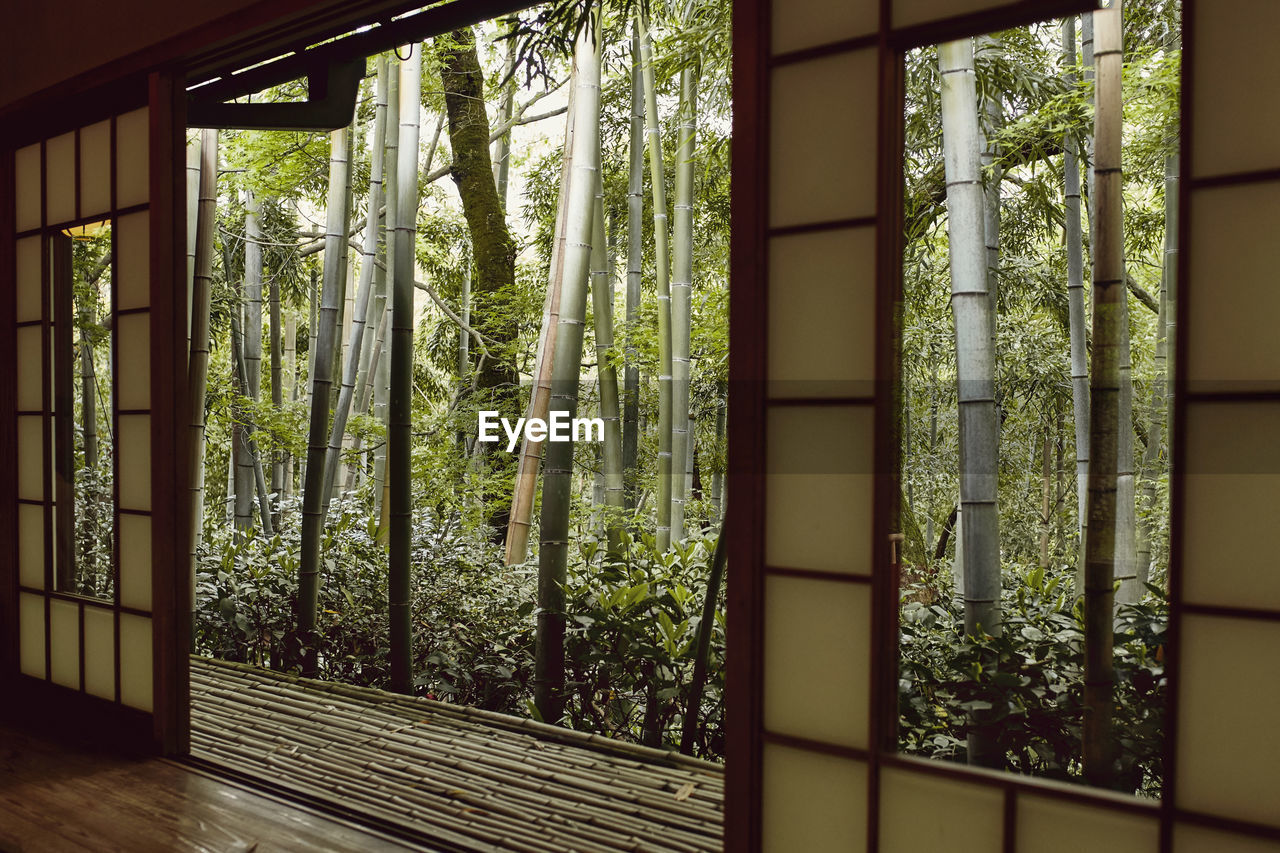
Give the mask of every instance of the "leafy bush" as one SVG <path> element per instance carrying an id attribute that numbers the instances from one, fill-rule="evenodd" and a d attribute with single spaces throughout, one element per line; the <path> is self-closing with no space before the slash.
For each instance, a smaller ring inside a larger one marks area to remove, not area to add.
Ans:
<path id="1" fill-rule="evenodd" d="M 568 595 L 568 630 L 566 640 L 566 715 L 569 726 L 655 746 L 679 747 L 702 610 L 706 593 L 715 538 L 691 538 L 660 554 L 650 536 L 637 540 L 626 537 L 620 558 L 606 556 L 599 542 L 584 545 L 581 562 L 571 568 Z M 713 626 L 707 673 L 695 738 L 697 752 L 706 757 L 723 756 L 723 670 L 725 651 L 725 622 L 722 588 Z"/>
<path id="2" fill-rule="evenodd" d="M 626 542 L 628 557 L 608 558 L 599 543 L 587 539 L 570 568 L 565 666 L 569 696 L 564 724 L 626 740 L 678 746 L 714 539 L 693 539 L 660 556 L 649 538 Z M 503 712 L 536 715 L 531 702 L 536 595 L 536 563 L 507 567 L 484 530 L 428 508 L 415 511 L 412 539 L 413 662 L 416 692 L 422 696 Z M 240 538 L 222 524 L 209 525 L 200 548 L 196 582 L 195 644 L 198 653 L 281 670 L 297 670 L 302 650 L 296 627 L 297 536 Z M 389 686 L 386 550 L 375 541 L 375 529 L 356 499 L 333 503 L 322 543 L 323 562 L 318 609 L 320 678 L 384 688 Z M 724 614 L 722 605 L 717 611 L 697 738 L 698 752 L 711 758 L 724 754 L 723 707 Z M 284 501 L 285 529 L 296 529 L 297 498 Z"/>
<path id="3" fill-rule="evenodd" d="M 967 760 L 966 738 L 980 719 L 1006 757 L 1007 768 L 1017 772 L 1065 780 L 1080 779 L 1083 664 L 1083 611 L 1071 595 L 1068 574 L 1052 576 L 1039 569 L 1005 575 L 1002 636 L 965 637 L 962 605 L 949 596 L 924 604 L 915 585 L 905 586 L 901 612 L 899 694 L 899 743 L 904 752 L 959 761 Z M 1152 586 L 1144 603 L 1120 606 L 1116 619 L 1115 652 L 1115 719 L 1120 777 L 1126 789 L 1158 797 L 1162 778 L 1163 716 L 1166 684 L 1162 654 L 1167 622 L 1167 603 L 1160 588 Z"/>

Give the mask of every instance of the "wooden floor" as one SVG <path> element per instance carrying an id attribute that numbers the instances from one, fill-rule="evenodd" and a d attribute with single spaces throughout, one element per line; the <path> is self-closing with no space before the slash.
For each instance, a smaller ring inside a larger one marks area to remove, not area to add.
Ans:
<path id="1" fill-rule="evenodd" d="M 424 848 L 407 845 L 166 760 L 122 757 L 67 747 L 40 736 L 0 725 L 0 852 L 69 851 L 125 851 L 143 853 L 154 851 L 207 851 L 253 853 L 308 851 L 399 851 Z"/>

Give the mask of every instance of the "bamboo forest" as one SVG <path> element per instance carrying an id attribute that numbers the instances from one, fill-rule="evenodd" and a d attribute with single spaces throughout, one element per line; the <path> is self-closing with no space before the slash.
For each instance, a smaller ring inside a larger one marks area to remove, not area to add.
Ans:
<path id="1" fill-rule="evenodd" d="M 495 711 L 719 761 L 725 754 L 725 600 L 735 580 L 720 530 L 733 537 L 732 481 L 728 471 L 731 20 L 729 0 L 556 2 L 368 58 L 352 124 L 329 133 L 191 129 L 187 146 L 190 420 L 193 430 L 194 654 Z M 905 62 L 900 410 L 898 745 L 906 753 L 1158 796 L 1162 782 L 1169 464 L 1180 55 L 1177 0 L 1133 0 L 1092 13 L 907 52 Z M 75 294 L 67 328 L 75 339 L 76 576 L 58 582 L 85 595 L 112 596 L 111 447 L 131 392 L 103 380 L 128 356 L 131 317 L 110 307 L 110 231 L 85 229 L 74 247 Z M 250 101 L 269 105 L 306 99 L 303 80 L 258 92 Z"/>

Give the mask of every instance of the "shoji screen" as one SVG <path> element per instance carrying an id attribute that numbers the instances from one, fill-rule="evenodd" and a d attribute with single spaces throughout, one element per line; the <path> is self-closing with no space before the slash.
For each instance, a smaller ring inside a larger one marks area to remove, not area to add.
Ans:
<path id="1" fill-rule="evenodd" d="M 185 358 L 174 332 L 185 328 L 185 289 L 181 288 L 183 222 L 172 217 L 182 189 L 171 177 L 183 130 L 173 109 L 174 87 L 164 78 L 152 75 L 148 105 L 95 120 L 6 152 L 7 185 L 12 189 L 4 278 L 14 284 L 4 289 L 15 357 L 12 428 L 16 441 L 4 447 L 13 485 L 14 539 L 5 543 L 9 658 L 18 690 L 30 690 L 34 702 L 89 708 L 83 697 L 95 697 L 127 711 L 105 719 L 152 720 L 136 727 L 171 750 L 182 729 L 172 695 L 182 646 L 175 589 L 185 576 L 172 557 L 185 551 L 175 514 L 180 478 L 179 454 L 173 454 L 185 379 Z M 58 389 L 54 367 L 78 357 L 68 324 L 70 295 L 57 296 L 55 281 L 69 287 L 70 275 L 56 268 L 71 256 L 65 231 L 78 225 L 105 221 L 110 228 L 108 313 L 99 321 L 112 335 L 109 400 L 113 485 L 110 503 L 112 595 L 106 599 L 77 595 L 55 581 L 61 525 L 71 516 L 70 493 L 53 460 L 72 440 L 70 428 L 58 436 Z M 64 689 L 37 690 L 37 681 Z"/>
<path id="2" fill-rule="evenodd" d="M 1185 0 L 1187 104 L 1184 114 L 1184 242 L 1179 346 L 1184 389 L 1175 430 L 1173 639 L 1169 651 L 1176 702 L 1163 804 L 897 756 L 893 736 L 896 707 L 892 550 L 898 452 L 893 408 L 901 263 L 901 51 L 1085 10 L 1089 2 L 968 0 L 740 0 L 735 5 L 735 154 L 730 458 L 734 511 L 730 557 L 729 790 L 726 849 L 833 851 L 1196 851 L 1280 849 L 1280 750 L 1267 722 L 1280 697 L 1280 573 L 1259 537 L 1280 510 L 1280 352 L 1267 325 L 1280 311 L 1276 233 L 1280 231 L 1280 58 L 1261 41 L 1280 27 L 1280 7 L 1257 0 Z"/>
<path id="3" fill-rule="evenodd" d="M 1175 648 L 1173 753 L 1167 786 L 1176 823 L 1174 851 L 1251 851 L 1280 848 L 1280 742 L 1274 735 L 1274 709 L 1280 702 L 1280 566 L 1264 540 L 1280 512 L 1280 351 L 1271 323 L 1280 313 L 1280 289 L 1275 285 L 1280 253 L 1275 237 L 1280 219 L 1280 57 L 1265 45 L 1265 35 L 1280 29 L 1280 5 L 1256 0 L 1184 0 L 1184 125 L 1182 161 L 1182 228 L 1177 355 L 1181 391 L 1175 412 L 1175 467 L 1180 472 L 1173 510 L 1174 608 L 1171 641 Z M 1271 845 L 1223 834 L 1222 829 L 1247 829 L 1272 839 Z"/>

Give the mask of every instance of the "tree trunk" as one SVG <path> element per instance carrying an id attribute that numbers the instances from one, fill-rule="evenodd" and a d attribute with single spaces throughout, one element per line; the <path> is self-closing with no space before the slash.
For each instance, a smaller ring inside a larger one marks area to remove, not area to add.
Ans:
<path id="1" fill-rule="evenodd" d="M 727 417 L 726 390 L 722 383 L 718 400 L 715 423 L 715 435 L 714 466 L 712 470 L 710 503 L 714 517 L 723 517 L 725 510 L 722 492 L 723 488 L 725 460 L 726 456 L 724 443 Z"/>
<path id="2" fill-rule="evenodd" d="M 676 176 L 673 233 L 673 272 L 671 284 L 672 385 L 672 449 L 673 471 L 671 518 L 671 538 L 680 542 L 685 536 L 684 518 L 688 484 L 685 471 L 692 441 L 689 431 L 690 388 L 690 357 L 691 289 L 693 273 L 693 208 L 695 197 L 695 175 L 697 98 L 699 69 L 695 66 L 686 67 L 681 74 L 680 116 L 676 157 Z"/>
<path id="3" fill-rule="evenodd" d="M 1053 471 L 1051 459 L 1052 440 L 1047 423 L 1044 428 L 1041 446 L 1041 516 L 1039 548 L 1039 567 L 1047 572 L 1049 565 L 1049 554 L 1051 531 L 1051 524 Z"/>
<path id="4" fill-rule="evenodd" d="M 384 187 L 387 200 L 384 216 L 384 248 L 386 264 L 384 283 L 385 295 L 383 352 L 374 376 L 374 417 L 381 423 L 389 437 L 388 401 L 390 390 L 390 330 L 394 321 L 394 287 L 396 263 L 393 243 L 398 221 L 397 212 L 399 193 L 399 96 L 400 62 L 388 62 L 388 100 L 386 126 L 396 131 L 386 133 L 386 149 L 384 155 Z M 388 442 L 384 441 L 374 452 L 373 481 L 374 512 L 378 519 L 377 542 L 384 546 L 388 544 L 390 507 L 387 498 L 386 462 Z"/>
<path id="5" fill-rule="evenodd" d="M 548 284 L 526 419 L 546 419 L 551 391 L 551 376 L 557 339 L 563 279 L 565 227 L 571 178 L 573 141 L 575 78 L 571 77 L 571 88 L 569 92 L 556 225 L 554 232 Z M 538 469 L 542 459 L 542 441 L 529 438 L 526 434 L 522 442 L 507 532 L 505 564 L 509 566 L 522 563 L 527 559 L 533 506 L 537 485 Z"/>
<path id="6" fill-rule="evenodd" d="M 997 423 L 994 398 L 994 355 L 990 347 L 991 339 L 984 232 L 984 196 L 979 166 L 976 100 L 971 40 L 963 40 L 938 46 L 943 81 L 943 123 L 947 170 L 952 297 L 957 343 L 957 369 L 960 418 L 961 506 L 964 544 L 966 631 L 998 634 L 1000 623 L 999 599 L 1000 585 L 998 518 L 996 509 Z"/>
<path id="7" fill-rule="evenodd" d="M 966 635 L 1001 633 L 1000 599 L 1001 576 L 997 500 L 998 426 L 994 396 L 994 360 L 985 240 L 984 194 L 979 156 L 979 134 L 972 40 L 966 39 L 938 46 L 942 86 L 942 113 L 952 287 L 951 305 L 954 314 L 959 414 L 960 505 L 957 561 L 962 567 Z M 976 714 L 977 731 L 969 735 L 970 762 L 994 767 L 1004 763 L 982 721 Z"/>
<path id="8" fill-rule="evenodd" d="M 1094 254 L 1089 487 L 1087 508 L 1089 529 L 1086 556 L 1085 597 L 1085 672 L 1083 732 L 1083 761 L 1086 780 L 1093 785 L 1110 788 L 1115 782 L 1113 717 L 1113 588 L 1116 562 L 1115 537 L 1119 436 L 1120 372 L 1125 296 L 1121 178 L 1122 113 L 1121 108 L 1121 0 L 1116 0 L 1110 8 L 1094 13 L 1097 70 L 1094 186 L 1097 227 Z"/>
<path id="9" fill-rule="evenodd" d="M 342 274 L 341 244 L 346 243 L 348 163 L 347 127 L 330 133 L 330 169 L 326 217 L 323 299 L 317 316 L 312 364 L 309 436 L 306 470 L 304 476 L 299 584 L 298 626 L 303 648 L 302 672 L 304 676 L 315 677 L 318 673 L 316 622 L 319 585 L 320 547 L 324 514 L 324 469 L 327 447 L 332 360 L 336 342 L 338 319 L 342 296 L 339 282 Z"/>
<path id="10" fill-rule="evenodd" d="M 1119 585 L 1114 597 L 1116 604 L 1135 603 L 1141 599 L 1143 587 L 1138 580 L 1136 545 L 1136 490 L 1133 409 L 1132 361 L 1130 343 L 1128 287 L 1124 287 L 1120 300 L 1121 343 L 1120 348 L 1120 393 L 1118 401 L 1117 490 L 1116 505 L 1115 578 Z"/>
<path id="11" fill-rule="evenodd" d="M 599 164 L 600 78 L 600 53 L 586 27 L 578 36 L 575 52 L 577 87 L 574 112 L 573 169 L 565 231 L 564 284 L 554 362 L 550 411 L 552 419 L 560 412 L 570 419 L 576 417 L 596 178 Z M 534 685 L 535 704 L 543 721 L 557 724 L 563 713 L 565 604 L 574 441 L 549 441 L 545 462 L 539 562 L 538 603 Z"/>
<path id="12" fill-rule="evenodd" d="M 980 137 L 982 141 L 980 160 L 984 177 L 984 241 L 986 260 L 989 320 L 992 358 L 996 358 L 997 348 L 1001 202 L 1000 190 L 1003 174 L 998 158 L 998 146 L 991 140 L 1003 125 L 1003 112 L 998 89 L 993 95 L 982 99 L 982 109 Z M 976 39 L 977 49 L 998 52 L 1000 45 L 994 36 L 983 36 Z"/>
<path id="13" fill-rule="evenodd" d="M 188 292 L 187 305 L 187 337 L 188 355 L 190 351 L 194 311 L 194 280 L 196 264 L 196 242 L 199 223 L 198 214 L 202 160 L 202 135 L 188 140 L 186 151 L 187 248 L 187 288 Z"/>
<path id="14" fill-rule="evenodd" d="M 1069 131 L 1064 138 L 1064 221 L 1067 276 L 1071 375 L 1076 459 L 1077 507 L 1079 542 L 1076 564 L 1076 596 L 1082 595 L 1084 587 L 1084 557 L 1087 539 L 1088 521 L 1086 510 L 1089 457 L 1089 433 L 1090 411 L 1085 299 L 1083 277 L 1083 241 L 1081 216 L 1080 171 L 1075 137 Z M 1064 59 L 1069 69 L 1075 65 L 1075 29 L 1073 16 L 1063 22 L 1063 45 Z M 1074 72 L 1068 72 L 1068 85 L 1074 85 Z"/>
<path id="15" fill-rule="evenodd" d="M 358 297 L 349 312 L 351 322 L 341 388 L 332 421 L 325 464 L 321 526 L 327 513 L 329 498 L 339 482 L 339 471 L 347 422 L 354 397 L 369 308 L 372 302 L 373 276 L 378 240 L 378 212 L 382 202 L 383 160 L 383 145 L 385 134 L 385 105 L 375 109 L 374 129 L 371 144 L 371 173 L 367 203 L 367 217 L 359 282 L 357 287 Z M 377 98 L 385 104 L 386 88 L 386 60 L 379 57 L 377 75 Z M 414 168 L 416 177 L 416 146 Z M 416 215 L 416 197 L 413 209 Z"/>
<path id="16" fill-rule="evenodd" d="M 694 750 L 708 663 L 710 644 L 713 635 L 719 595 L 724 577 L 727 553 L 727 542 L 725 522 L 723 517 L 710 565 L 709 579 L 699 623 L 693 670 L 682 728 L 680 752 L 691 756 Z"/>
<path id="17" fill-rule="evenodd" d="M 1157 479 L 1163 469 L 1162 461 L 1168 417 L 1167 399 L 1169 380 L 1169 332 L 1172 324 L 1169 319 L 1171 292 L 1176 275 L 1177 242 L 1177 156 L 1172 154 L 1165 158 L 1165 218 L 1164 259 L 1161 282 L 1154 357 L 1155 375 L 1148 415 L 1148 436 L 1143 458 L 1142 475 L 1143 504 L 1148 514 L 1155 509 Z M 1152 555 L 1152 526 L 1149 520 L 1144 520 L 1140 526 L 1137 552 L 1138 562 L 1138 581 L 1143 584 L 1149 581 Z"/>
<path id="18" fill-rule="evenodd" d="M 246 419 L 241 426 L 241 432 L 244 449 L 249 461 L 250 473 L 258 498 L 258 509 L 263 535 L 269 538 L 274 535 L 271 509 L 266 479 L 254 437 L 254 427 L 251 419 Z M 243 332 L 237 314 L 233 312 L 231 318 L 232 367 L 235 378 L 234 384 L 240 396 L 248 398 L 250 389 L 246 361 L 244 357 Z"/>
<path id="19" fill-rule="evenodd" d="M 96 369 L 90 328 L 97 322 L 92 304 L 87 302 L 80 310 L 79 323 L 81 330 L 79 345 L 80 351 L 80 379 L 82 442 L 84 457 L 84 467 L 92 472 L 96 472 L 99 460 L 98 446 Z"/>
<path id="20" fill-rule="evenodd" d="M 394 237 L 395 277 L 392 283 L 393 321 L 391 337 L 387 482 L 389 486 L 389 594 L 391 689 L 408 694 L 413 692 L 411 633 L 412 434 L 413 292 L 418 194 L 418 165 L 421 57 L 423 45 L 413 45 L 411 58 L 402 63 L 400 86 L 400 126 L 396 233 Z"/>
<path id="21" fill-rule="evenodd" d="M 274 411 L 278 413 L 282 410 L 285 398 L 284 389 L 284 370 L 282 358 L 282 321 L 279 280 L 273 269 L 270 284 L 270 335 L 269 339 L 272 404 Z M 283 492 L 284 466 L 284 451 L 277 451 L 272 454 L 271 465 L 270 490 L 276 502 L 276 506 L 273 512 L 273 526 L 279 527 L 279 507 Z"/>
<path id="22" fill-rule="evenodd" d="M 237 372 L 239 368 L 234 358 L 230 364 L 232 388 L 237 392 L 232 407 L 235 426 L 231 435 L 235 462 L 234 473 L 234 527 L 240 536 L 250 536 L 253 530 L 252 513 L 254 486 L 254 465 L 248 442 L 248 427 L 252 414 L 244 401 L 250 398 L 248 380 L 241 382 Z M 252 241 L 246 239 L 245 244 L 243 276 L 233 291 L 235 297 L 231 311 L 232 327 L 243 329 L 251 272 L 251 264 L 258 263 L 258 315 L 260 321 L 260 274 L 261 252 L 256 236 Z M 230 247 L 224 242 L 224 269 L 230 271 L 232 266 Z M 251 196 L 246 208 L 246 231 L 250 223 L 253 203 Z M 240 353 L 243 359 L 244 343 L 241 331 Z M 256 258 L 250 253 L 250 245 L 257 249 Z"/>
<path id="23" fill-rule="evenodd" d="M 645 152 L 644 143 L 644 89 L 638 26 L 633 26 L 631 42 L 631 105 L 629 151 L 627 238 L 628 249 L 625 306 L 626 340 L 624 378 L 623 453 L 625 487 L 625 504 L 628 509 L 635 509 L 638 477 L 639 415 L 640 382 L 637 351 L 635 341 L 641 298 L 643 253 L 643 176 Z"/>
<path id="24" fill-rule="evenodd" d="M 610 553 L 619 555 L 622 544 L 624 497 L 619 393 L 616 367 L 610 362 L 613 345 L 613 300 L 612 266 L 608 262 L 604 216 L 603 186 L 597 169 L 591 240 L 590 265 L 591 295 L 596 347 L 597 375 L 601 417 L 604 422 L 604 440 L 601 447 L 604 492 L 603 503 L 606 507 L 606 527 Z"/>
<path id="25" fill-rule="evenodd" d="M 474 34 L 469 27 L 452 32 L 441 57 L 441 76 L 448 116 L 449 136 L 454 156 L 451 172 L 461 198 L 471 240 L 475 265 L 473 289 L 475 329 L 490 341 L 489 356 L 477 366 L 475 386 L 479 404 L 500 411 L 518 412 L 520 402 L 514 348 L 519 331 L 510 302 L 515 292 L 515 266 L 516 246 L 508 231 L 503 206 L 497 192 L 489 146 L 490 128 L 484 97 L 484 75 L 478 60 Z M 488 516 L 498 541 L 505 540 L 511 508 L 498 502 Z M 489 454 L 491 468 L 501 477 L 511 477 L 505 454 Z"/>
<path id="26" fill-rule="evenodd" d="M 655 276 L 657 295 L 659 371 L 657 506 L 656 536 L 658 549 L 663 552 L 669 548 L 671 539 L 672 478 L 678 467 L 673 467 L 673 338 L 671 300 L 668 220 L 665 181 L 665 167 L 662 150 L 651 42 L 642 16 L 637 15 L 640 44 L 642 76 L 644 86 L 646 125 L 652 189 L 655 244 Z"/>
<path id="27" fill-rule="evenodd" d="M 458 334 L 456 378 L 457 382 L 456 398 L 459 409 L 470 388 L 471 359 L 470 354 L 470 336 L 466 329 L 458 328 Z M 459 303 L 459 315 L 464 325 L 470 326 L 471 291 L 472 275 L 470 258 L 463 258 L 463 279 Z M 460 453 L 469 454 L 468 439 L 470 432 L 461 426 L 457 435 Z"/>
<path id="28" fill-rule="evenodd" d="M 498 197 L 504 211 L 507 209 L 511 142 L 511 124 L 513 115 L 516 90 L 515 68 L 518 56 L 518 39 L 513 36 L 507 40 L 507 52 L 504 64 L 502 80 L 502 98 L 499 111 L 499 126 L 508 128 L 494 144 L 493 160 L 494 176 Z M 517 18 L 511 20 L 510 25 L 512 33 L 518 28 L 519 22 Z"/>

